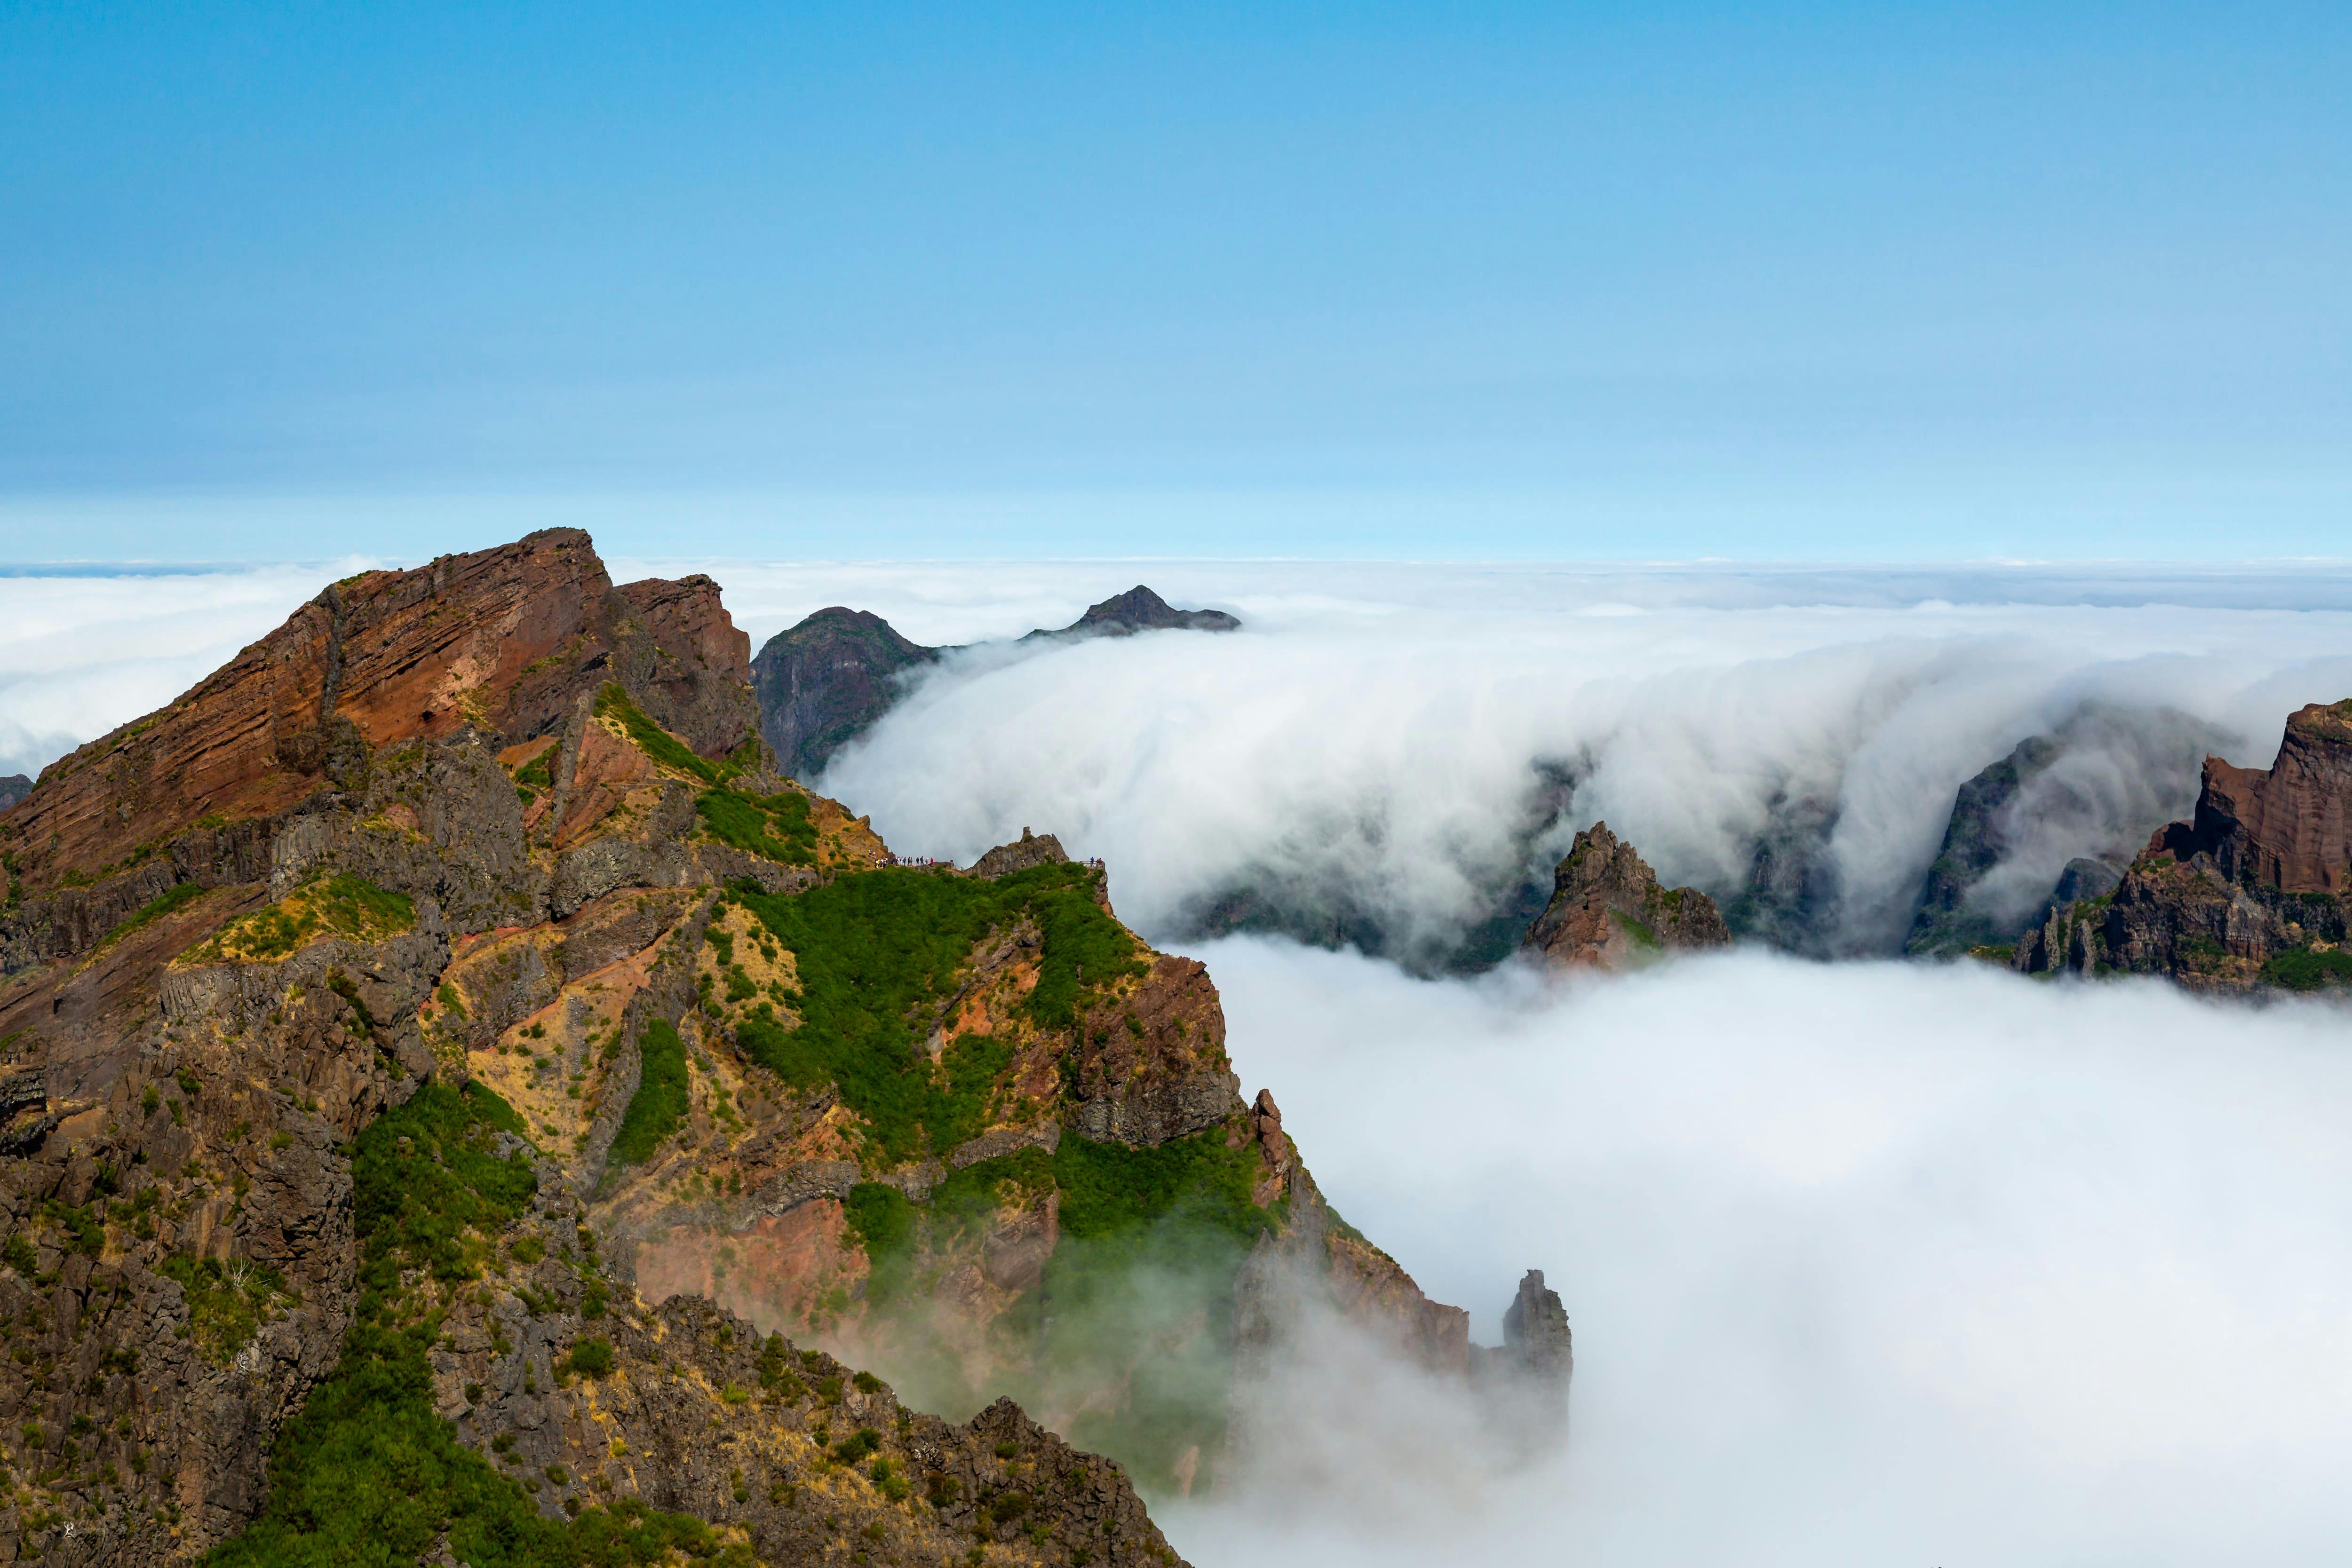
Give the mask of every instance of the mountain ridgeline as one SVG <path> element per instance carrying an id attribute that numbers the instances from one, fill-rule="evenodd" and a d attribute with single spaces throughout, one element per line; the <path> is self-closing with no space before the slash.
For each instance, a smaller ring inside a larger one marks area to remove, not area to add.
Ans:
<path id="1" fill-rule="evenodd" d="M 1145 1500 L 1214 1490 L 1234 1479 L 1234 1391 L 1336 1312 L 1535 1445 L 1557 1440 L 1571 1361 L 1566 1312 L 1536 1272 L 1522 1281 L 1495 1350 L 1326 1205 L 1269 1092 L 1242 1099 L 1215 988 L 1198 962 L 1153 952 L 1109 910 L 1102 871 L 1030 834 L 966 868 L 900 865 L 864 819 L 783 777 L 762 734 L 750 651 L 708 578 L 613 585 L 585 534 L 551 529 L 504 548 L 341 580 L 177 701 L 56 761 L 0 821 L 0 1560 L 58 1564 L 418 1563 L 515 1565 L 863 1561 L 1142 1564 L 1175 1562 Z"/>
<path id="2" fill-rule="evenodd" d="M 752 662 L 753 684 L 761 716 L 761 731 L 786 776 L 814 780 L 837 752 L 869 730 L 905 694 L 907 673 L 931 664 L 954 649 L 915 644 L 871 612 L 830 606 L 770 639 Z M 1091 607 L 1067 628 L 1030 632 L 1022 643 L 1075 641 L 1167 630 L 1236 631 L 1241 622 L 1223 612 L 1174 610 L 1148 587 L 1139 585 Z"/>

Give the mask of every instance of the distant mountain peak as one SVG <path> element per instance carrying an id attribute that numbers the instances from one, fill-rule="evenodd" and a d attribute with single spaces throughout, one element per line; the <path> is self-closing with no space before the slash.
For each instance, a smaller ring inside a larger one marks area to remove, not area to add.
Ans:
<path id="1" fill-rule="evenodd" d="M 1124 636 L 1152 630 L 1192 630 L 1222 632 L 1240 630 L 1241 622 L 1231 614 L 1213 610 L 1182 611 L 1175 609 L 1148 586 L 1139 585 L 1090 607 L 1076 622 L 1058 632 L 1038 631 L 1032 637 Z"/>

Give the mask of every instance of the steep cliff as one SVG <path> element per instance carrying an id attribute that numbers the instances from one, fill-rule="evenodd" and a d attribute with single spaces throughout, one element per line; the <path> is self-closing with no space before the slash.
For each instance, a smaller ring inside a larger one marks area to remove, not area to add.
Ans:
<path id="1" fill-rule="evenodd" d="M 60 760 L 0 823 L 0 1207 L 1 1447 L 0 1562 L 341 1561 L 364 1545 L 398 1560 L 520 1563 L 884 1559 L 1120 1563 L 1172 1561 L 1129 1478 L 1173 1492 L 1216 1473 L 1243 1262 L 1266 1238 L 1316 1237 L 1321 1272 L 1369 1318 L 1467 1347 L 1452 1317 L 1325 1211 L 1271 1107 L 1240 1101 L 1213 986 L 1197 963 L 1152 953 L 1108 913 L 1101 872 L 1029 838 L 973 868 L 900 867 L 862 819 L 781 779 L 755 732 L 747 648 L 707 579 L 612 586 L 585 536 L 559 529 L 498 549 L 341 582 L 173 705 Z M 1001 1396 L 1009 1394 L 1107 1458 L 1076 1452 Z"/>
<path id="2" fill-rule="evenodd" d="M 2111 892 L 2053 909 L 2018 945 L 2013 963 L 2021 972 L 2160 972 L 2200 989 L 2229 991 L 2276 987 L 2302 990 L 2352 985 L 2352 953 L 2345 950 L 2352 905 L 2352 701 L 2305 706 L 2289 719 L 2275 764 L 2266 771 L 2235 767 L 2217 757 L 2207 758 L 2194 818 L 2159 830 Z"/>
<path id="3" fill-rule="evenodd" d="M 762 732 L 788 777 L 814 779 L 835 752 L 861 736 L 898 699 L 902 672 L 935 662 L 940 651 L 914 644 L 873 613 L 835 607 L 819 611 L 768 641 L 753 663 L 754 687 L 761 716 Z"/>
<path id="4" fill-rule="evenodd" d="M 1709 897 L 1694 888 L 1664 889 L 1631 844 L 1618 840 L 1603 821 L 1578 833 L 1569 853 L 1557 865 L 1553 897 L 1525 936 L 1525 949 L 1552 966 L 1622 969 L 1675 950 L 1699 950 L 1727 946 L 1731 938 L 1720 914 Z"/>
<path id="5" fill-rule="evenodd" d="M 928 665 L 952 650 L 917 645 L 872 612 L 830 606 L 770 639 L 752 664 L 754 686 L 764 735 L 785 774 L 795 779 L 815 779 L 836 752 L 866 733 L 903 695 L 908 672 Z M 1218 611 L 1176 611 L 1144 585 L 1092 606 L 1067 628 L 1031 632 L 1023 642 L 1077 640 L 1100 636 L 1125 636 L 1153 630 L 1237 631 L 1239 620 Z"/>

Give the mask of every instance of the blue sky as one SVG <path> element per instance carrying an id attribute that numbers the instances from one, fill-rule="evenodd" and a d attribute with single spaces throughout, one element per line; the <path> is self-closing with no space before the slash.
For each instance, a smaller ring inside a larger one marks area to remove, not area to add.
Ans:
<path id="1" fill-rule="evenodd" d="M 0 561 L 419 555 L 579 520 L 615 551 L 778 556 L 1276 555 L 1888 559 L 2352 555 L 2352 9 L 2305 6 L 1306 7 L 121 7 L 0 5 Z"/>

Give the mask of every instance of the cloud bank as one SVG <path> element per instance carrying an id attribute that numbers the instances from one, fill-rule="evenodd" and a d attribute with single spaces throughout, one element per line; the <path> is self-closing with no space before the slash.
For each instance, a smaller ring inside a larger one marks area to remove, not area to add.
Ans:
<path id="1" fill-rule="evenodd" d="M 2292 707 L 2352 693 L 2352 612 L 2270 606 L 2267 578 L 2242 609 L 2206 603 L 2118 602 L 2080 580 L 2023 582 L 2053 603 L 1902 597 L 1937 585 L 1906 577 L 1560 573 L 1297 567 L 1229 570 L 1224 595 L 1169 593 L 1238 611 L 1249 629 L 1228 638 L 1171 633 L 1038 650 L 980 649 L 944 662 L 821 781 L 908 852 L 968 857 L 1031 826 L 1109 861 L 1121 912 L 1157 936 L 1214 931 L 1223 910 L 1279 903 L 1391 955 L 1441 959 L 1538 888 L 1576 829 L 1604 818 L 1674 883 L 1691 883 L 1727 901 L 1775 878 L 1797 947 L 1827 955 L 1891 952 L 1900 942 L 1959 784 L 2028 737 L 2069 728 L 2081 742 L 1986 899 L 2021 919 L 2072 856 L 2126 850 L 2193 798 L 2199 757 L 2217 741 L 2238 761 L 2267 764 Z M 1024 581 L 1020 623 L 1052 616 Z M 2168 585 L 2176 599 L 2213 593 L 2213 582 Z"/>
<path id="2" fill-rule="evenodd" d="M 1260 1407 L 1263 1485 L 1169 1517 L 1173 1539 L 1196 1562 L 1855 1564 L 2328 1563 L 2352 1536 L 2352 1063 L 2341 1009 L 2220 1008 L 2154 983 L 2040 985 L 1974 966 L 1811 965 L 1754 952 L 1554 990 L 1514 967 L 1472 981 L 1417 982 L 1362 957 L 1244 939 L 1210 946 L 1245 1089 L 1270 1083 L 1326 1194 L 1491 1342 L 1518 1272 L 1540 1265 L 1569 1305 L 1578 1355 L 1567 1453 L 1524 1472 L 1482 1463 L 1455 1406 L 1338 1338 Z"/>

